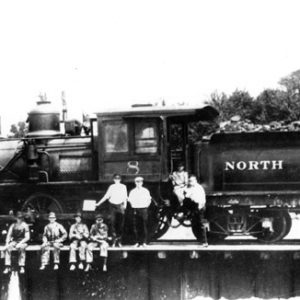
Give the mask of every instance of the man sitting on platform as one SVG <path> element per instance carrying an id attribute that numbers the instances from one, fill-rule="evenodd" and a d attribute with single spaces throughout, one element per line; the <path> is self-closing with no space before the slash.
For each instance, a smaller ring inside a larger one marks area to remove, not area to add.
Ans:
<path id="1" fill-rule="evenodd" d="M 77 247 L 79 251 L 79 256 L 80 262 L 78 266 L 79 270 L 84 268 L 83 262 L 87 261 L 86 260 L 86 257 L 87 243 L 89 236 L 89 232 L 88 228 L 86 224 L 82 223 L 82 217 L 81 213 L 77 213 L 74 217 L 75 217 L 75 222 L 70 228 L 69 234 L 69 238 L 71 242 L 70 247 L 69 263 L 71 264 L 70 269 L 72 271 L 76 269 L 76 265 L 75 265 L 77 261 L 76 253 Z"/>
<path id="2" fill-rule="evenodd" d="M 88 245 L 87 250 L 87 254 L 86 259 L 87 265 L 85 271 L 86 273 L 90 270 L 92 262 L 93 262 L 93 252 L 94 248 L 99 247 L 100 247 L 100 256 L 104 258 L 103 267 L 103 271 L 107 271 L 107 266 L 108 246 L 109 246 L 107 242 L 108 236 L 108 229 L 107 225 L 103 223 L 103 219 L 102 215 L 98 214 L 97 216 L 96 214 L 96 223 L 92 225 L 90 232 L 90 241 L 91 241 Z"/>
<path id="3" fill-rule="evenodd" d="M 24 222 L 24 217 L 22 212 L 17 212 L 16 218 L 16 222 L 11 225 L 8 231 L 6 239 L 6 243 L 4 251 L 5 251 L 5 265 L 6 267 L 3 273 L 6 274 L 11 271 L 11 252 L 14 250 L 18 250 L 18 262 L 20 269 L 20 274 L 25 272 L 24 266 L 25 268 L 26 253 L 25 249 L 30 238 L 29 226 Z"/>
<path id="4" fill-rule="evenodd" d="M 58 270 L 60 261 L 60 249 L 63 245 L 63 243 L 66 239 L 68 235 L 64 227 L 60 224 L 56 222 L 56 216 L 54 212 L 49 212 L 49 224 L 45 225 L 43 236 L 43 243 L 41 246 L 42 253 L 41 258 L 41 265 L 40 270 L 44 270 L 49 263 L 50 257 L 50 247 L 53 247 L 54 266 L 54 270 Z"/>

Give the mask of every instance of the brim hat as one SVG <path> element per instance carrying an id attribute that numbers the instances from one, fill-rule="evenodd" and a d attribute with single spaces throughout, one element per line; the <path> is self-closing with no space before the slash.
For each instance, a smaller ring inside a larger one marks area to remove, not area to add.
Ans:
<path id="1" fill-rule="evenodd" d="M 53 219 L 56 218 L 56 214 L 54 212 L 50 212 L 48 217 L 49 219 Z"/>
<path id="2" fill-rule="evenodd" d="M 102 214 L 98 214 L 95 216 L 95 220 L 100 219 L 104 220 L 103 219 L 103 218 Z"/>
<path id="3" fill-rule="evenodd" d="M 24 217 L 23 213 L 20 211 L 19 210 L 16 214 L 16 218 L 19 219 L 23 219 Z"/>
<path id="4" fill-rule="evenodd" d="M 140 176 L 136 177 L 134 181 L 136 182 L 140 181 L 144 181 L 144 178 Z"/>
<path id="5" fill-rule="evenodd" d="M 82 218 L 82 214 L 80 212 L 76 212 L 78 213 L 74 214 L 74 218 L 80 217 L 81 218 Z"/>

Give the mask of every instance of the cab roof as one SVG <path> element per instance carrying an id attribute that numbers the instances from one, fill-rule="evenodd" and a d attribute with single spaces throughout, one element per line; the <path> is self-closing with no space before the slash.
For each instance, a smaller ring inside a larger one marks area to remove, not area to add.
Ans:
<path id="1" fill-rule="evenodd" d="M 143 106 L 141 107 L 133 107 L 129 109 L 123 110 L 111 110 L 106 112 L 96 113 L 97 117 L 113 117 L 132 118 L 155 117 L 187 117 L 190 121 L 197 120 L 212 120 L 216 118 L 219 114 L 217 110 L 211 106 L 194 107 L 184 106 L 161 107 L 157 106 Z"/>

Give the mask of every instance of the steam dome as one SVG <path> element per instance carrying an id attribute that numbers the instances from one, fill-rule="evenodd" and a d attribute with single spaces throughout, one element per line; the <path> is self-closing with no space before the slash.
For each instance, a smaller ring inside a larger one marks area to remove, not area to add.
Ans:
<path id="1" fill-rule="evenodd" d="M 37 107 L 32 110 L 28 113 L 28 117 L 27 122 L 29 123 L 27 137 L 45 136 L 49 136 L 60 135 L 60 115 L 59 111 L 54 108 L 53 107 L 50 101 L 45 100 L 37 101 Z"/>

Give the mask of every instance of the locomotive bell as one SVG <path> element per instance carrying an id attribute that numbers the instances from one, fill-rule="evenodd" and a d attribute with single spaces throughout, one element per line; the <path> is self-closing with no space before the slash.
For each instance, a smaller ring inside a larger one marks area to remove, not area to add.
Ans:
<path id="1" fill-rule="evenodd" d="M 60 128 L 60 115 L 59 111 L 54 109 L 50 101 L 42 100 L 37 102 L 36 108 L 32 110 L 28 113 L 28 117 L 27 122 L 29 123 L 27 137 L 45 136 L 52 136 L 61 135 Z"/>

